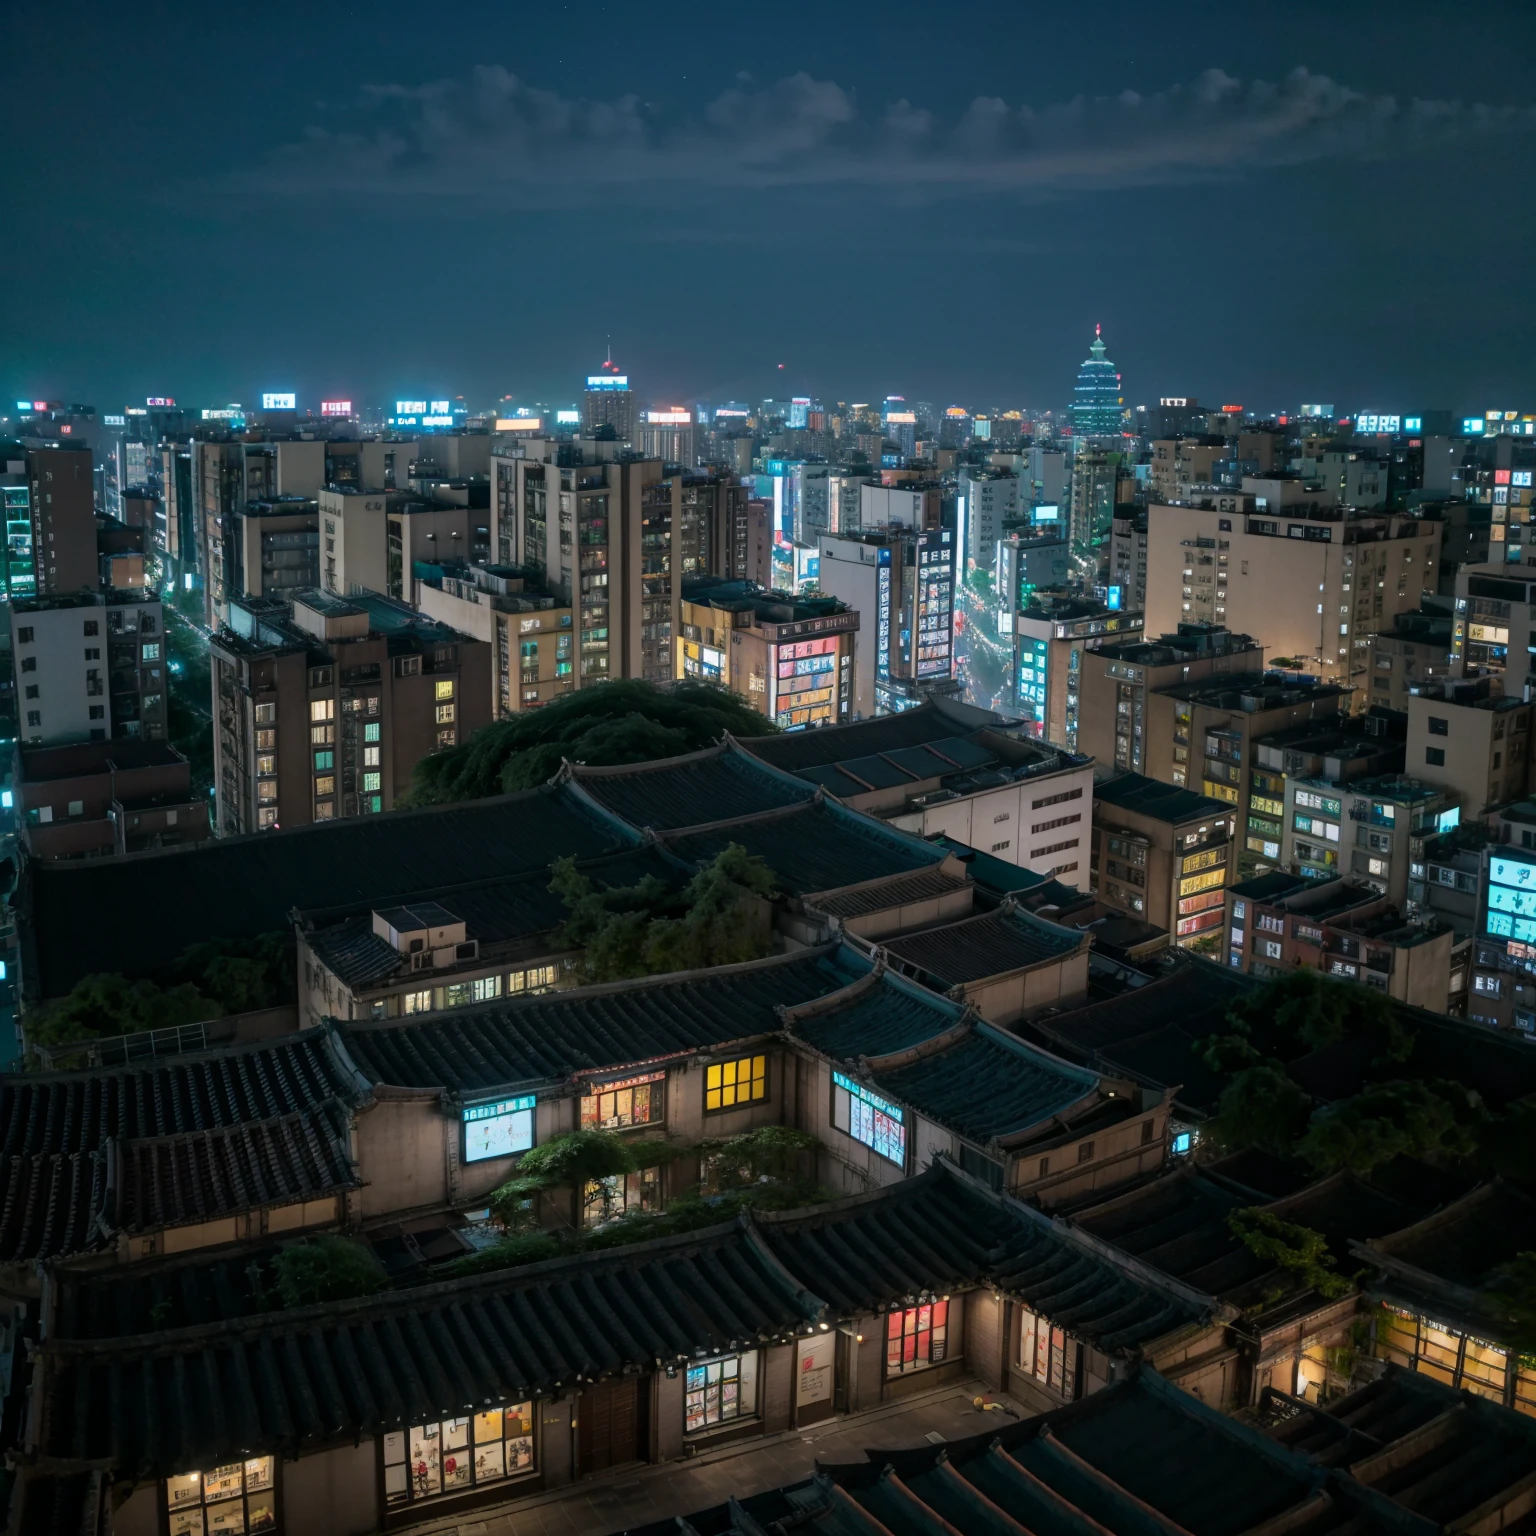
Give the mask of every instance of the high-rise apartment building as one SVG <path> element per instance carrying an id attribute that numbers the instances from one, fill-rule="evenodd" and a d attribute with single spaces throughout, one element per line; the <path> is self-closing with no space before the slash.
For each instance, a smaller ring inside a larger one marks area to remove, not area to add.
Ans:
<path id="1" fill-rule="evenodd" d="M 1171 633 L 1182 622 L 1204 623 L 1253 635 L 1273 662 L 1358 689 L 1363 707 L 1373 634 L 1393 627 L 1399 613 L 1417 609 L 1425 593 L 1434 593 L 1439 571 L 1440 525 L 1430 519 L 1312 507 L 1290 511 L 1258 506 L 1256 497 L 1238 494 L 1171 506 L 1158 504 L 1148 509 L 1147 624 L 1156 633 Z"/>
<path id="2" fill-rule="evenodd" d="M 503 719 L 549 702 L 576 688 L 573 624 L 570 606 L 544 587 L 536 574 L 515 567 L 451 565 L 431 566 L 416 564 L 415 605 L 419 611 L 457 631 L 486 642 L 492 647 L 491 706 L 493 718 Z"/>
<path id="3" fill-rule="evenodd" d="M 25 457 L 30 505 L 28 509 L 36 594 L 55 594 L 95 589 L 99 580 L 92 453 L 85 447 L 28 448 Z"/>
<path id="4" fill-rule="evenodd" d="M 1176 632 L 1153 639 L 1143 635 L 1108 639 L 1096 648 L 1084 652 L 1080 664 L 1081 709 L 1078 736 L 1079 749 L 1113 768 L 1166 777 L 1175 760 L 1165 722 L 1155 723 L 1153 697 L 1163 689 L 1218 680 L 1263 669 L 1263 649 L 1250 637 L 1209 625 L 1181 624 Z"/>
<path id="5" fill-rule="evenodd" d="M 963 571 L 993 572 L 995 566 L 998 541 L 1005 535 L 1005 525 L 1019 516 L 1019 479 L 1014 475 L 1004 470 L 967 467 L 959 472 L 956 490 L 956 520 Z"/>
<path id="6" fill-rule="evenodd" d="M 754 511 L 747 489 L 726 475 L 668 472 L 661 460 L 637 458 L 615 442 L 582 438 L 574 442 L 538 438 L 499 449 L 493 460 L 491 506 L 492 540 L 499 564 L 537 572 L 548 590 L 570 608 L 578 645 L 576 687 L 618 676 L 666 681 L 675 677 L 678 612 L 683 580 L 710 577 L 737 579 L 736 572 L 766 558 L 761 509 Z"/>
<path id="7" fill-rule="evenodd" d="M 841 537 L 823 534 L 819 541 L 820 591 L 859 613 L 861 641 L 855 658 L 853 714 L 859 717 L 896 712 L 919 704 L 930 694 L 955 694 L 953 647 L 955 536 L 949 529 L 927 532 L 891 529 Z"/>
<path id="8" fill-rule="evenodd" d="M 1490 810 L 1527 797 L 1531 771 L 1534 704 L 1519 696 L 1506 696 L 1500 691 L 1497 678 L 1439 678 L 1408 698 L 1407 771 L 1425 782 L 1453 790 L 1467 818 L 1483 818 Z"/>
<path id="9" fill-rule="evenodd" d="M 732 689 L 782 729 L 849 722 L 853 716 L 855 643 L 861 615 L 832 598 L 790 600 L 737 582 L 703 579 L 688 583 L 683 592 L 677 676 L 715 682 Z"/>
<path id="10" fill-rule="evenodd" d="M 388 811 L 409 784 L 415 764 L 430 752 L 454 745 L 491 719 L 491 646 L 373 593 L 344 599 L 312 590 L 289 602 L 236 599 L 229 604 L 229 622 L 210 642 L 214 710 L 215 826 L 220 836 Z"/>
<path id="11" fill-rule="evenodd" d="M 1018 709 L 1030 725 L 1031 733 L 1060 746 L 1078 750 L 1081 676 L 1085 653 L 1102 645 L 1142 634 L 1143 614 L 1111 610 L 1100 601 L 1071 592 L 1037 591 L 1013 613 L 999 612 L 999 631 L 1013 640 L 1013 687 Z"/>
<path id="12" fill-rule="evenodd" d="M 635 429 L 634 398 L 627 375 L 621 372 L 610 356 L 596 373 L 587 376 L 582 405 L 582 429 L 587 435 L 607 427 L 620 442 L 633 442 Z"/>
<path id="13" fill-rule="evenodd" d="M 14 599 L 10 607 L 11 640 L 16 678 L 18 739 L 30 745 L 51 745 L 128 736 L 160 741 L 166 737 L 168 667 L 162 606 L 157 596 L 140 591 L 83 591 Z"/>
<path id="14" fill-rule="evenodd" d="M 245 596 L 286 598 L 320 583 L 318 506 L 313 498 L 294 496 L 247 504 L 236 511 L 233 521 L 233 590 Z"/>
<path id="15" fill-rule="evenodd" d="M 325 489 L 318 495 L 319 521 L 318 586 L 341 597 L 356 591 L 370 591 L 409 602 L 414 563 L 486 563 L 491 553 L 488 507 L 468 505 L 469 495 L 439 498 L 427 484 L 424 494 L 412 489 L 392 492 Z M 479 482 L 478 493 L 472 499 L 485 502 L 485 482 Z"/>
<path id="16" fill-rule="evenodd" d="M 697 462 L 694 419 L 692 410 L 677 407 L 646 410 L 640 429 L 639 448 L 643 457 L 660 459 L 667 464 L 691 470 Z"/>
<path id="17" fill-rule="evenodd" d="M 1117 450 L 1097 444 L 1079 442 L 1072 460 L 1069 517 L 1069 534 L 1072 556 L 1088 579 L 1093 580 L 1106 562 L 1113 521 L 1118 507 L 1131 501 L 1134 491 L 1134 480 L 1124 473 L 1125 455 Z"/>

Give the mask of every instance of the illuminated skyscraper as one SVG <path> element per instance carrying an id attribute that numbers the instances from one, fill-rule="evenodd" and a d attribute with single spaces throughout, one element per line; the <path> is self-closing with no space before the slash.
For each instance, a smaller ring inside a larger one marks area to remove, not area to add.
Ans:
<path id="1" fill-rule="evenodd" d="M 598 371 L 587 377 L 582 410 L 582 426 L 584 432 L 590 433 L 602 426 L 611 426 L 619 440 L 632 440 L 635 426 L 634 399 L 627 375 L 619 371 L 610 355 Z"/>
<path id="2" fill-rule="evenodd" d="M 1096 325 L 1091 354 L 1080 366 L 1072 410 L 1074 432 L 1080 437 L 1119 437 L 1123 429 L 1123 402 L 1120 376 L 1114 365 L 1107 357 L 1100 326 Z"/>

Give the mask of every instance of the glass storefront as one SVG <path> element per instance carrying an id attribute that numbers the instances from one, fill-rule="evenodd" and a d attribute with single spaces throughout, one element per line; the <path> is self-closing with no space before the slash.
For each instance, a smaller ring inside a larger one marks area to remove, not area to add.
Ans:
<path id="1" fill-rule="evenodd" d="M 268 1455 L 167 1478 L 165 1484 L 170 1536 L 236 1536 L 240 1533 L 276 1531 L 277 1519 L 274 1458 Z"/>
<path id="2" fill-rule="evenodd" d="M 386 1504 L 393 1507 L 500 1482 L 534 1472 L 533 1403 L 524 1402 L 464 1417 L 429 1422 L 382 1436 Z"/>
<path id="3" fill-rule="evenodd" d="M 685 1386 L 685 1432 L 696 1433 L 755 1416 L 757 1412 L 757 1352 L 724 1356 L 687 1367 Z"/>

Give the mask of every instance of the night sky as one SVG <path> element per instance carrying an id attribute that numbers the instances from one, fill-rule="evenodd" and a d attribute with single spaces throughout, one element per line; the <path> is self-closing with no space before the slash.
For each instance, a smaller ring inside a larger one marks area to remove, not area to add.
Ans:
<path id="1" fill-rule="evenodd" d="M 381 400 L 400 394 L 571 399 L 608 338 L 645 398 L 758 398 L 768 394 L 1058 407 L 1099 320 L 1132 404 L 1172 392 L 1273 410 L 1320 398 L 1346 408 L 1536 408 L 1536 208 L 1529 169 L 1536 158 L 1536 5 L 1110 3 L 794 3 L 290 5 L 12 4 L 0 19 L 6 219 L 0 250 L 0 390 L 116 407 L 151 393 L 199 404 L 251 400 L 263 388 Z"/>

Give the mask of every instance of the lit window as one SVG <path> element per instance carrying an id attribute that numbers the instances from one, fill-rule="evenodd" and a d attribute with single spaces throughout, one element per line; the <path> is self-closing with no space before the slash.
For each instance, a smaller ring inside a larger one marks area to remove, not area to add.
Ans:
<path id="1" fill-rule="evenodd" d="M 363 738 L 365 742 L 379 742 L 381 727 L 378 722 L 365 723 L 363 730 Z"/>
<path id="2" fill-rule="evenodd" d="M 454 722 L 456 715 L 456 707 L 452 702 L 436 705 L 436 720 L 438 724 L 448 724 Z"/>
<path id="3" fill-rule="evenodd" d="M 582 1128 L 616 1129 L 630 1126 L 652 1124 L 662 1120 L 664 1096 L 662 1086 L 666 1074 L 658 1072 L 598 1085 L 591 1085 L 580 1101 L 580 1124 Z"/>
<path id="4" fill-rule="evenodd" d="M 380 765 L 381 759 L 381 748 L 377 746 L 364 746 L 364 766 L 369 767 L 376 767 Z"/>
<path id="5" fill-rule="evenodd" d="M 758 1055 L 710 1065 L 706 1068 L 706 1111 L 727 1109 L 766 1098 L 766 1056 Z"/>
<path id="6" fill-rule="evenodd" d="M 688 1366 L 685 1384 L 685 1431 L 691 1433 L 756 1415 L 757 1352 L 729 1356 Z"/>
<path id="7" fill-rule="evenodd" d="M 454 680 L 440 680 L 435 683 L 435 698 L 439 701 L 451 700 L 454 696 Z"/>
<path id="8" fill-rule="evenodd" d="M 318 722 L 333 720 L 335 711 L 335 699 L 320 699 L 311 701 L 311 720 Z"/>
<path id="9" fill-rule="evenodd" d="M 333 776 L 322 776 L 315 779 L 315 793 L 317 797 L 329 796 L 334 793 L 335 783 Z"/>
<path id="10" fill-rule="evenodd" d="M 906 1151 L 904 1112 L 839 1072 L 833 1072 L 833 1125 L 893 1163 L 905 1167 Z"/>
<path id="11" fill-rule="evenodd" d="M 378 792 L 381 788 L 381 773 L 377 771 L 363 772 L 362 779 L 362 788 L 364 792 Z"/>
<path id="12" fill-rule="evenodd" d="M 890 1313 L 888 1318 L 886 1368 L 889 1376 L 921 1369 L 943 1362 L 947 1355 L 947 1324 L 948 1300 L 942 1300 Z"/>
<path id="13" fill-rule="evenodd" d="M 386 1504 L 396 1506 L 499 1481 L 534 1471 L 533 1411 L 531 1401 L 492 1409 L 463 1418 L 438 1421 L 383 1435 L 383 1455 Z"/>
<path id="14" fill-rule="evenodd" d="M 168 1478 L 165 1483 L 170 1536 L 202 1536 L 206 1532 L 237 1532 L 269 1530 L 276 1528 L 276 1503 L 274 1483 L 274 1458 L 269 1456 L 234 1462 L 202 1472 L 192 1472 Z"/>
<path id="15" fill-rule="evenodd" d="M 1077 1397 L 1079 1342 L 1063 1329 L 1021 1306 L 1022 1322 L 1019 1353 L 1019 1369 L 1069 1399 Z"/>
<path id="16" fill-rule="evenodd" d="M 261 703 L 254 706 L 254 714 L 257 724 L 275 724 L 275 703 Z"/>
<path id="17" fill-rule="evenodd" d="M 315 816 L 316 820 L 334 819 L 334 802 L 328 799 L 316 803 Z"/>
<path id="18" fill-rule="evenodd" d="M 145 663 L 160 660 L 160 646 L 158 642 L 144 643 L 142 647 L 142 659 Z"/>
<path id="19" fill-rule="evenodd" d="M 538 967 L 532 967 L 520 972 L 510 973 L 507 978 L 507 986 L 509 993 L 535 992 L 547 990 L 555 985 L 558 973 L 557 967 L 553 965 Z"/>
<path id="20" fill-rule="evenodd" d="M 531 1148 L 534 1140 L 534 1109 L 536 1101 L 532 1094 L 509 1099 L 465 1107 L 462 1112 L 465 1135 L 465 1161 L 469 1162 L 510 1155 Z"/>
<path id="21" fill-rule="evenodd" d="M 334 769 L 334 752 L 330 750 L 314 752 L 314 766 L 317 771 L 327 771 Z"/>
<path id="22" fill-rule="evenodd" d="M 276 801 L 277 797 L 277 785 L 274 779 L 258 781 L 258 800 L 266 802 Z"/>

